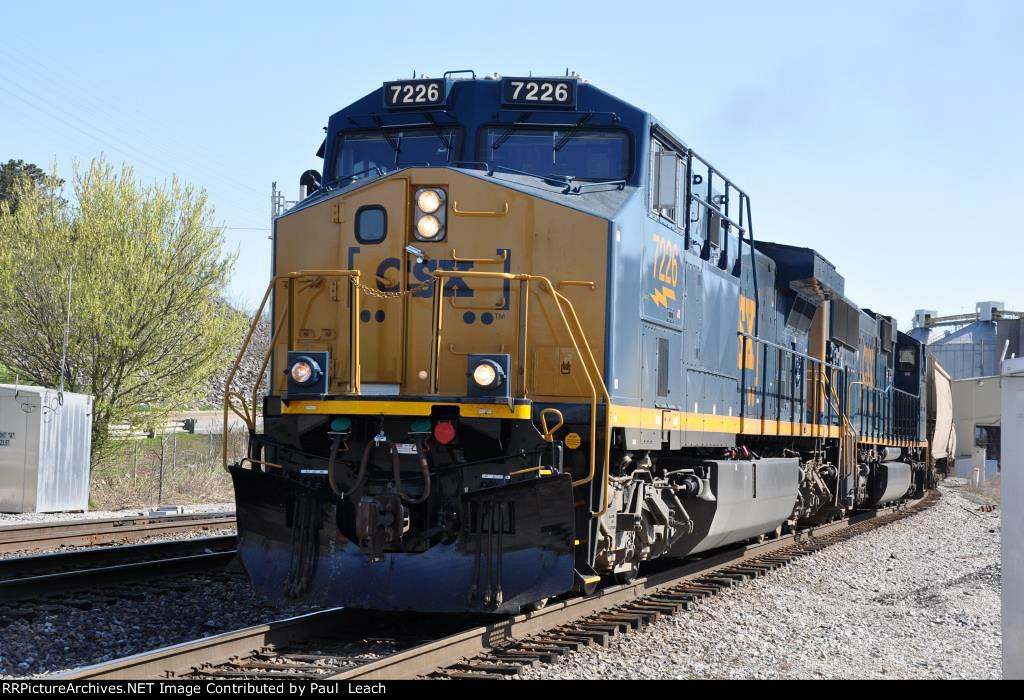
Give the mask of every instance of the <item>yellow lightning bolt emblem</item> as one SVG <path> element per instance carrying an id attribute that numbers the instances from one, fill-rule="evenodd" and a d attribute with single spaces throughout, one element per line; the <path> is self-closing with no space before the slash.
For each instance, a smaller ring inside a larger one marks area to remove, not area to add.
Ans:
<path id="1" fill-rule="evenodd" d="M 659 291 L 656 291 L 649 296 L 655 304 L 663 307 L 668 308 L 668 301 L 670 300 L 675 301 L 676 297 L 674 290 L 664 285 Z"/>

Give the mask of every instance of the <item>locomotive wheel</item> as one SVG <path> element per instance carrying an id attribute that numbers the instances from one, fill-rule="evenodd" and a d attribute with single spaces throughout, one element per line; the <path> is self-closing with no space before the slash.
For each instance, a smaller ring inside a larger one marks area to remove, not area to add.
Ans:
<path id="1" fill-rule="evenodd" d="M 548 604 L 549 598 L 544 598 L 526 605 L 522 606 L 524 612 L 534 612 L 538 611 L 542 609 Z"/>
<path id="2" fill-rule="evenodd" d="M 614 581 L 618 584 L 628 584 L 633 582 L 636 578 L 638 574 L 639 568 L 638 564 L 634 562 L 629 569 L 625 571 L 614 573 L 613 576 Z"/>

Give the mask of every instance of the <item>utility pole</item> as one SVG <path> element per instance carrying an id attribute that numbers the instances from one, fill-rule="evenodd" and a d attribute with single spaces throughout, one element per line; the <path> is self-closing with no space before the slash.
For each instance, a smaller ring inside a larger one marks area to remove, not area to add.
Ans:
<path id="1" fill-rule="evenodd" d="M 277 182 L 272 182 L 271 199 L 271 226 L 273 226 L 274 219 L 299 202 L 295 201 L 286 200 L 284 193 L 278 189 Z"/>

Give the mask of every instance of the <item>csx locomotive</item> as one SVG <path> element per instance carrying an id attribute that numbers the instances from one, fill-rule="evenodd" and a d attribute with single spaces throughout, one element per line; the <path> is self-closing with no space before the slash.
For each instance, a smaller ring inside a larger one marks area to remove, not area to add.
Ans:
<path id="1" fill-rule="evenodd" d="M 482 77 L 468 71 L 388 83 L 330 117 L 322 147 L 323 172 L 303 175 L 310 194 L 274 222 L 272 279 L 265 299 L 272 322 L 268 391 L 229 395 L 226 402 L 252 426 L 248 455 L 230 468 L 236 490 L 240 556 L 254 588 L 268 598 L 364 608 L 514 613 L 565 593 L 591 594 L 602 580 L 631 580 L 645 560 L 682 557 L 910 497 L 927 486 L 923 346 L 897 329 L 895 319 L 857 306 L 844 295 L 844 279 L 822 255 L 811 249 L 755 240 L 748 195 L 653 116 L 577 77 Z M 263 429 L 255 431 L 255 408 L 262 399 Z"/>

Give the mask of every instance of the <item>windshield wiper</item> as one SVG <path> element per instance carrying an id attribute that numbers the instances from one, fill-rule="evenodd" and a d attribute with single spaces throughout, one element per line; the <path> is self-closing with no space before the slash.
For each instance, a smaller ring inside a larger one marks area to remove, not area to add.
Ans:
<path id="1" fill-rule="evenodd" d="M 575 136 L 581 127 L 589 121 L 592 115 L 591 113 L 587 113 L 577 121 L 577 122 L 558 142 L 554 147 L 554 151 L 556 152 L 560 151 L 569 140 Z"/>
<path id="2" fill-rule="evenodd" d="M 446 160 L 450 159 L 452 148 L 451 140 L 447 137 L 445 135 L 441 125 L 439 124 L 431 113 L 428 112 L 424 114 L 433 126 L 435 134 L 445 147 L 448 155 Z"/>
<path id="3" fill-rule="evenodd" d="M 373 166 L 369 168 L 333 178 L 330 182 L 325 184 L 322 189 L 326 190 L 333 189 L 335 185 L 341 181 L 346 180 L 352 180 L 356 179 L 360 176 L 374 171 L 378 176 L 382 176 L 384 174 L 384 170 L 379 166 Z"/>
<path id="4" fill-rule="evenodd" d="M 502 145 L 513 135 L 518 127 L 528 119 L 533 114 L 530 112 L 522 112 L 513 124 L 499 136 L 491 146 L 492 151 L 496 151 Z"/>
<path id="5" fill-rule="evenodd" d="M 395 164 L 397 164 L 400 156 L 400 148 L 401 132 L 399 132 L 399 137 L 396 139 L 390 135 L 384 127 L 382 120 L 378 117 L 375 117 L 379 132 L 382 136 L 392 148 L 395 153 Z"/>

